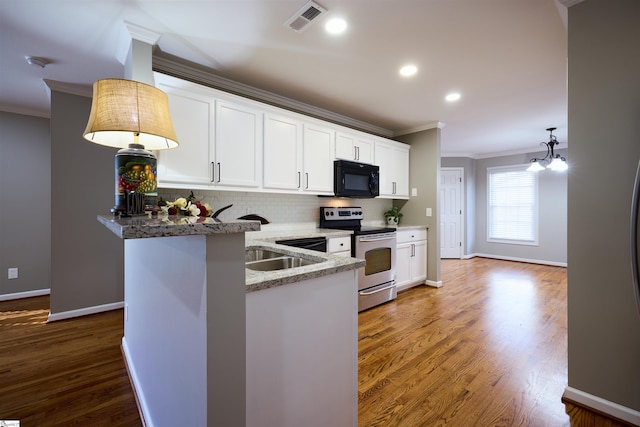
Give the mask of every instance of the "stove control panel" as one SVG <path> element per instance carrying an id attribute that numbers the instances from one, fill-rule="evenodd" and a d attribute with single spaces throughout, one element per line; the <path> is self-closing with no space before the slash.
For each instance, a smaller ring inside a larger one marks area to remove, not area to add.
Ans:
<path id="1" fill-rule="evenodd" d="M 364 216 L 363 211 L 361 207 L 321 207 L 320 210 L 321 219 L 326 221 L 347 220 L 362 220 Z"/>

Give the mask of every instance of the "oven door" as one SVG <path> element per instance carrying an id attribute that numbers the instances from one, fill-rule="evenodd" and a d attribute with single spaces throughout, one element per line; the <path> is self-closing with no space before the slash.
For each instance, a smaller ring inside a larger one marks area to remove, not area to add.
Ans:
<path id="1" fill-rule="evenodd" d="M 396 264 L 396 232 L 385 232 L 385 233 L 362 235 L 355 235 L 355 258 L 366 259 L 366 266 L 358 270 L 358 290 L 362 290 L 396 280 L 395 268 Z"/>

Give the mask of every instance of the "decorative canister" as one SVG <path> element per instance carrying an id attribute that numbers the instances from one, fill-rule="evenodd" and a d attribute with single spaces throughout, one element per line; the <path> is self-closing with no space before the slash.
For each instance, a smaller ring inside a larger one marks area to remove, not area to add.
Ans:
<path id="1" fill-rule="evenodd" d="M 115 205 L 112 212 L 122 214 L 143 214 L 146 207 L 157 206 L 157 158 L 152 152 L 145 150 L 143 145 L 137 144 L 130 144 L 128 148 L 120 149 L 115 156 Z"/>

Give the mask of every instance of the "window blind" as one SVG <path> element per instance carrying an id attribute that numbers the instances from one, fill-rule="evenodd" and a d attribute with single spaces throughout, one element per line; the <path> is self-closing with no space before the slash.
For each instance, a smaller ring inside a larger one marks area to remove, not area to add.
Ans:
<path id="1" fill-rule="evenodd" d="M 487 240 L 491 241 L 530 244 L 537 244 L 537 232 L 538 192 L 537 174 L 524 170 L 522 166 L 513 166 L 509 167 L 488 168 L 488 225 Z"/>

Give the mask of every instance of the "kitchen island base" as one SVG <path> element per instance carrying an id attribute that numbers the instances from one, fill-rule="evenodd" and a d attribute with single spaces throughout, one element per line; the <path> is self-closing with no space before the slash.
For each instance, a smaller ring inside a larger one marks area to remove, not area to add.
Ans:
<path id="1" fill-rule="evenodd" d="M 125 313 L 123 351 L 142 415 L 147 426 L 202 426 L 245 425 L 245 296 L 244 233 L 163 237 L 125 240 Z"/>
<path id="2" fill-rule="evenodd" d="M 351 270 L 247 294 L 247 427 L 277 426 L 282 427 L 296 427 L 357 426 L 357 270 Z"/>

